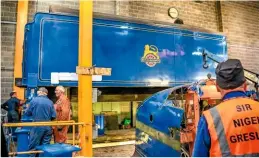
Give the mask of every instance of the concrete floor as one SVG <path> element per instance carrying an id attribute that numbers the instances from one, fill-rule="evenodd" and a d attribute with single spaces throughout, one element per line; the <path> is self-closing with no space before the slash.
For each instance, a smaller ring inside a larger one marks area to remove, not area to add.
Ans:
<path id="1" fill-rule="evenodd" d="M 135 146 L 133 145 L 123 145 L 121 146 L 107 147 L 97 148 L 93 149 L 94 156 L 97 157 L 130 157 L 133 155 L 135 150 Z M 98 139 L 94 140 L 94 142 L 98 143 L 111 142 L 124 141 L 135 140 L 135 129 L 130 129 L 126 130 L 122 130 L 106 131 L 105 134 L 107 135 L 99 137 Z"/>
<path id="2" fill-rule="evenodd" d="M 121 146 L 111 147 L 99 148 L 93 149 L 94 157 L 130 157 L 134 154 L 135 148 L 135 146 L 133 145 L 125 145 Z"/>
<path id="3" fill-rule="evenodd" d="M 133 127 L 132 129 L 116 130 L 105 131 L 105 135 L 103 136 L 97 136 L 99 137 L 95 139 L 94 138 L 93 143 L 97 143 L 114 142 L 119 142 L 124 141 L 135 140 L 135 130 Z"/>
<path id="4" fill-rule="evenodd" d="M 102 147 L 94 148 L 93 151 L 93 156 L 96 157 L 132 157 L 135 151 L 135 145 L 121 145 L 119 146 Z M 97 144 L 102 143 L 100 144 L 109 143 L 123 142 L 128 141 L 135 140 L 135 129 L 128 129 L 124 130 L 120 130 L 106 131 L 104 136 L 100 136 L 96 139 L 93 140 L 93 144 Z M 69 134 L 69 138 L 72 142 L 72 134 Z M 79 156 L 77 154 L 76 152 L 75 156 Z"/>

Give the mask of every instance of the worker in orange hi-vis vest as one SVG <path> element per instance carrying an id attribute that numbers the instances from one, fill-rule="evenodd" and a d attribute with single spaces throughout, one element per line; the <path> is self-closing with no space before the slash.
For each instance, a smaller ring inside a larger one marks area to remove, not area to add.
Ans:
<path id="1" fill-rule="evenodd" d="M 222 102 L 218 105 L 208 110 L 203 112 L 203 116 L 200 118 L 197 130 L 193 153 L 193 157 L 200 157 L 204 156 L 209 157 L 224 157 L 228 156 L 234 157 L 238 156 L 239 157 L 247 156 L 252 157 L 259 157 L 259 103 L 247 97 L 245 93 L 246 89 L 246 81 L 243 68 L 241 62 L 236 59 L 230 59 L 219 64 L 216 69 L 216 84 L 218 89 L 222 95 Z"/>

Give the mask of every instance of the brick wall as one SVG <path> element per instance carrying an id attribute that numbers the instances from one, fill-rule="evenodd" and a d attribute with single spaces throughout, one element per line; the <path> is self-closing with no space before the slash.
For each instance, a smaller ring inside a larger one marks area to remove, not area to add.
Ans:
<path id="1" fill-rule="evenodd" d="M 115 1 L 94 1 L 93 8 L 94 6 L 94 12 L 104 13 L 111 14 L 116 14 L 116 6 L 117 2 Z"/>
<path id="2" fill-rule="evenodd" d="M 15 39 L 15 35 L 16 27 L 15 23 L 6 23 L 7 21 L 10 22 L 15 22 L 16 18 L 17 2 L 5 2 L 1 1 L 1 101 L 4 101 L 9 98 L 9 94 L 12 90 L 13 75 L 14 61 L 14 57 Z"/>
<path id="3" fill-rule="evenodd" d="M 128 16 L 139 18 L 171 22 L 175 21 L 167 16 L 167 11 L 169 7 L 176 7 L 179 12 L 179 17 L 184 20 L 184 24 L 200 27 L 214 31 L 223 31 L 227 36 L 229 54 L 230 58 L 239 58 L 245 67 L 254 71 L 259 72 L 259 6 L 259 2 L 221 2 L 220 7 L 222 12 L 219 12 L 217 2 L 207 1 L 203 1 L 202 3 L 198 3 L 190 1 L 173 1 L 175 2 L 150 0 L 148 1 L 94 1 L 94 11 L 97 12 Z M 15 24 L 5 24 L 1 23 L 1 34 L 2 32 L 1 41 L 2 47 L 1 56 L 1 70 L 2 74 L 1 79 L 2 79 L 1 86 L 1 95 L 2 101 L 8 99 L 8 94 L 12 89 L 13 63 L 15 28 Z M 38 1 L 29 1 L 29 21 L 31 21 L 35 12 L 49 12 L 49 5 L 56 5 L 68 7 L 74 9 L 79 9 L 78 0 L 73 1 L 69 0 L 61 1 L 48 1 L 38 0 Z M 1 9 L 2 21 L 16 21 L 17 1 L 1 1 Z"/>
<path id="4" fill-rule="evenodd" d="M 228 49 L 230 58 L 237 58 L 241 60 L 244 67 L 248 69 L 259 73 L 259 15 L 259 2 L 225 2 L 221 4 L 222 10 L 223 31 L 226 33 L 228 42 Z"/>
<path id="5" fill-rule="evenodd" d="M 29 1 L 28 19 L 30 21 L 32 21 L 35 13 L 38 12 L 49 12 L 49 8 L 51 5 L 67 7 L 68 8 L 74 9 L 78 9 L 79 6 L 78 1 L 70 1 L 66 0 L 62 1 L 58 0 L 52 1 L 46 0 L 48 1 L 42 0 L 37 0 L 39 1 L 33 0 L 35 1 Z"/>
<path id="6" fill-rule="evenodd" d="M 133 1 L 129 2 L 125 1 L 119 1 L 118 4 L 119 5 L 117 11 L 119 15 L 129 16 L 134 17 L 145 19 L 156 20 L 170 22 L 174 23 L 174 20 L 168 16 L 168 8 L 171 7 L 176 7 L 179 12 L 179 17 L 184 20 L 184 24 L 201 27 L 215 31 L 217 31 L 217 23 L 218 25 L 216 11 L 215 2 L 208 2 L 198 3 L 186 1 L 187 2 L 182 2 L 178 1 L 174 2 L 166 1 Z"/>
<path id="7" fill-rule="evenodd" d="M 49 7 L 52 5 L 65 7 L 73 9 L 79 9 L 79 4 L 78 0 L 73 1 L 69 0 L 62 0 L 64 1 L 59 0 L 51 1 L 40 0 L 38 1 L 30 1 L 29 4 L 29 21 L 31 21 L 32 20 L 35 13 L 38 12 L 49 12 Z M 94 1 L 93 5 L 94 7 L 94 11 L 96 12 L 112 14 L 115 14 L 115 5 L 116 5 L 115 1 Z"/>

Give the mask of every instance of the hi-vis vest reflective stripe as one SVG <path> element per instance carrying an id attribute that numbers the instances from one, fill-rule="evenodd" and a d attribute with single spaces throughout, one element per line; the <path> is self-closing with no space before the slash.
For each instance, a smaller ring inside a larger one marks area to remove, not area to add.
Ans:
<path id="1" fill-rule="evenodd" d="M 248 98 L 236 98 L 234 99 L 228 100 L 221 103 L 215 107 L 211 109 L 204 112 L 204 115 L 207 121 L 210 135 L 211 139 L 211 143 L 210 156 L 213 157 L 223 157 L 227 156 L 236 157 L 236 156 L 240 157 L 247 156 L 251 157 L 255 156 L 259 156 L 259 102 L 257 102 Z"/>

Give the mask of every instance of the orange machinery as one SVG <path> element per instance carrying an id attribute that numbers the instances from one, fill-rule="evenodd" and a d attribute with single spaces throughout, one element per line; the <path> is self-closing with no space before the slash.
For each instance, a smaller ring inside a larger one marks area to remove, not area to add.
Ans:
<path id="1" fill-rule="evenodd" d="M 192 90 L 188 90 L 186 95 L 185 96 L 185 106 L 184 104 L 185 112 L 185 117 L 186 115 L 185 123 L 186 127 L 181 130 L 181 144 L 187 144 L 189 149 L 188 151 L 189 151 L 188 155 L 192 155 L 193 146 L 195 141 L 196 129 L 198 125 L 199 119 L 202 114 L 203 111 L 208 109 L 218 104 L 221 98 L 221 96 L 220 92 L 218 92 L 216 87 L 215 80 L 211 79 L 207 79 L 209 80 L 202 81 L 204 85 L 199 85 L 203 94 L 200 98 L 197 93 L 197 92 Z"/>

